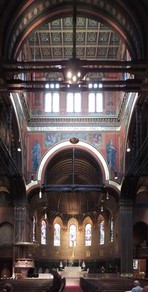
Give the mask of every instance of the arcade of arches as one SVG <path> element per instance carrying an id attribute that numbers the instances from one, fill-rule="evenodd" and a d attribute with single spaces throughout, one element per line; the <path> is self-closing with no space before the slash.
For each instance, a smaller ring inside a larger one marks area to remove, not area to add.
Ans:
<path id="1" fill-rule="evenodd" d="M 59 0 L 10 0 L 0 2 L 0 151 L 0 275 L 9 277 L 18 274 L 22 277 L 32 268 L 33 273 L 53 267 L 80 266 L 93 273 L 98 272 L 103 264 L 106 271 L 131 276 L 135 274 L 141 276 L 148 276 L 148 37 L 148 27 L 147 23 L 148 5 L 147 0 L 114 0 L 76 1 L 76 23 L 74 23 L 73 1 Z M 67 81 L 65 72 L 70 63 L 75 60 L 75 68 L 82 70 L 80 80 Z"/>

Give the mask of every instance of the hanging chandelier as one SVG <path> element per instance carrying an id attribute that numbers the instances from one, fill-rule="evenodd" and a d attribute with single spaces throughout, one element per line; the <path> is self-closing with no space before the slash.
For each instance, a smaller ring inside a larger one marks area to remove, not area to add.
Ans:
<path id="1" fill-rule="evenodd" d="M 76 83 L 80 83 L 84 76 L 84 72 L 80 64 L 80 59 L 77 58 L 76 53 L 76 29 L 77 15 L 77 11 L 76 7 L 77 5 L 77 1 L 75 0 L 73 0 L 73 33 L 72 31 L 73 37 L 73 44 L 72 53 L 72 57 L 68 62 L 66 68 L 65 66 L 64 75 L 64 79 L 70 84 Z"/>

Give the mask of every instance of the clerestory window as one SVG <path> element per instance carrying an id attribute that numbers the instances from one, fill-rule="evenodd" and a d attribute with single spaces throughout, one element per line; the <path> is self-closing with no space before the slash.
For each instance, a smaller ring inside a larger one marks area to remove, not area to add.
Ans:
<path id="1" fill-rule="evenodd" d="M 88 93 L 88 112 L 91 113 L 99 113 L 103 112 L 103 94 L 100 92 L 92 92 Z"/>
<path id="2" fill-rule="evenodd" d="M 81 112 L 81 93 L 69 93 L 71 92 L 67 93 L 67 112 L 70 113 L 77 113 Z"/>
<path id="3" fill-rule="evenodd" d="M 45 112 L 50 113 L 58 113 L 59 111 L 59 101 L 60 99 L 59 92 L 49 92 L 45 94 Z"/>

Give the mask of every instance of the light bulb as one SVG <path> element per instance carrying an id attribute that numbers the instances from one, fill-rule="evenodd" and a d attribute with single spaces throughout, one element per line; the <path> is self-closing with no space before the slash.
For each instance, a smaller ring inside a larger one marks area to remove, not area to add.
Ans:
<path id="1" fill-rule="evenodd" d="M 127 147 L 126 151 L 129 152 L 131 151 L 129 144 L 129 142 L 127 142 Z"/>
<path id="2" fill-rule="evenodd" d="M 115 174 L 115 179 L 118 179 L 118 176 L 116 171 Z"/>
<path id="3" fill-rule="evenodd" d="M 69 71 L 67 73 L 67 78 L 70 79 L 72 78 L 72 73 L 73 72 Z"/>
<path id="4" fill-rule="evenodd" d="M 81 77 L 81 73 L 82 72 L 78 71 L 77 76 L 79 79 Z"/>
<path id="5" fill-rule="evenodd" d="M 72 79 L 74 83 L 75 81 L 76 83 L 77 78 L 76 75 L 73 75 Z"/>
<path id="6" fill-rule="evenodd" d="M 109 198 L 109 193 L 107 191 L 106 196 L 107 201 Z"/>
<path id="7" fill-rule="evenodd" d="M 39 198 L 42 198 L 42 193 L 40 188 L 39 194 Z"/>
<path id="8" fill-rule="evenodd" d="M 127 152 L 130 152 L 130 147 L 128 145 L 127 150 Z"/>

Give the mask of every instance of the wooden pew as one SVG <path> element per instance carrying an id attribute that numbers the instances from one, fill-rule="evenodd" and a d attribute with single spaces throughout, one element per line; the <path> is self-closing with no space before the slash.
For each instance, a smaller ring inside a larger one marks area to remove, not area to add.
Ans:
<path id="1" fill-rule="evenodd" d="M 11 284 L 13 288 L 13 292 L 30 292 L 28 291 L 35 292 L 46 292 L 51 286 L 52 288 L 52 281 L 51 279 L 47 279 L 31 278 L 25 279 L 0 279 L 0 291 L 3 291 L 3 288 L 6 283 L 10 283 Z"/>
<path id="2" fill-rule="evenodd" d="M 84 279 L 85 278 L 80 278 L 80 285 L 82 289 L 86 292 L 96 291 L 105 292 L 123 292 L 131 290 L 133 287 L 133 283 L 135 279 L 131 279 L 125 278 L 120 277 L 120 278 L 113 279 L 109 278 L 108 279 L 106 278 L 102 279 L 98 278 L 99 279 L 93 278 L 95 279 L 90 278 Z M 143 287 L 146 285 L 148 285 L 148 280 L 140 280 L 141 286 Z"/>

